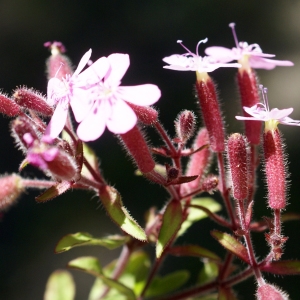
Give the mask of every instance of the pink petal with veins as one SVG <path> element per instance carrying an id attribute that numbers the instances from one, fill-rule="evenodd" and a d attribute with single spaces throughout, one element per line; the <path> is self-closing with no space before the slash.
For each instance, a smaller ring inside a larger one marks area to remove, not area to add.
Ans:
<path id="1" fill-rule="evenodd" d="M 86 65 L 88 62 L 91 56 L 92 51 L 91 49 L 85 53 L 81 59 L 76 70 L 75 71 L 73 75 L 74 76 L 78 75 Z"/>
<path id="2" fill-rule="evenodd" d="M 107 58 L 111 67 L 110 71 L 108 71 L 108 73 L 105 77 L 105 81 L 109 83 L 109 84 L 113 86 L 115 85 L 119 85 L 121 80 L 126 72 L 130 64 L 129 55 L 127 54 L 122 54 L 116 53 L 108 56 Z"/>

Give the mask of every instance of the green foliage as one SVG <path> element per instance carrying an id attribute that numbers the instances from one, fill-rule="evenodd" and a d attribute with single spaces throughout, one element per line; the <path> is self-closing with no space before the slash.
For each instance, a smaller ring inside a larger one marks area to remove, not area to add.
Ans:
<path id="1" fill-rule="evenodd" d="M 219 267 L 216 262 L 205 260 L 204 263 L 203 267 L 199 273 L 198 280 L 199 283 L 202 284 L 209 282 L 216 279 L 219 273 Z"/>
<path id="2" fill-rule="evenodd" d="M 179 229 L 182 222 L 182 207 L 180 202 L 178 201 L 171 201 L 167 206 L 163 216 L 162 223 L 159 234 L 156 247 L 156 257 L 160 257 L 163 252 L 163 251 L 172 239 L 176 234 Z"/>
<path id="3" fill-rule="evenodd" d="M 47 282 L 46 289 L 44 295 L 44 300 L 73 300 L 75 296 L 75 285 L 72 276 L 68 271 L 62 270 L 55 270 L 50 276 Z"/>
<path id="4" fill-rule="evenodd" d="M 75 247 L 82 246 L 86 246 L 90 245 L 97 246 L 103 246 L 109 249 L 114 249 L 119 247 L 126 243 L 129 239 L 129 237 L 126 237 L 118 235 L 113 235 L 102 238 L 93 238 L 93 236 L 88 233 L 83 232 L 79 232 L 74 234 L 69 234 L 63 237 L 58 243 L 55 248 L 55 253 L 61 253 L 69 250 Z"/>
<path id="5" fill-rule="evenodd" d="M 177 238 L 178 237 L 185 233 L 186 230 L 194 223 L 202 219 L 207 217 L 207 214 L 203 211 L 197 208 L 190 207 L 189 209 L 189 213 L 187 218 L 182 224 L 180 229 L 177 234 Z M 191 200 L 191 205 L 200 205 L 205 207 L 214 213 L 220 211 L 223 207 L 213 199 L 208 197 L 204 198 L 195 198 Z"/>

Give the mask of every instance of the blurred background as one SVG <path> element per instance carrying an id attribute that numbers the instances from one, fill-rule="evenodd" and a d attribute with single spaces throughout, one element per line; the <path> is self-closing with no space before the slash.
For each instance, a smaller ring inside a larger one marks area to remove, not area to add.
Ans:
<path id="1" fill-rule="evenodd" d="M 131 65 L 123 80 L 123 85 L 150 83 L 158 84 L 163 94 L 156 106 L 160 112 L 160 118 L 170 134 L 174 135 L 174 120 L 179 112 L 184 109 L 197 110 L 193 86 L 196 75 L 192 72 L 177 72 L 163 69 L 162 57 L 185 51 L 175 42 L 179 39 L 193 52 L 198 41 L 207 37 L 209 42 L 198 50 L 201 56 L 205 47 L 217 45 L 231 48 L 235 45 L 228 23 L 235 22 L 239 40 L 259 44 L 265 53 L 275 53 L 277 59 L 290 60 L 295 63 L 295 67 L 279 67 L 272 71 L 258 70 L 260 82 L 269 88 L 269 98 L 271 107 L 285 108 L 294 107 L 293 119 L 300 119 L 300 1 L 259 0 L 245 1 L 202 0 L 170 1 L 154 0 L 150 1 L 52 0 L 0 0 L 0 89 L 10 95 L 15 87 L 25 85 L 46 93 L 45 60 L 50 54 L 42 44 L 47 41 L 62 41 L 67 49 L 67 54 L 76 66 L 83 54 L 92 47 L 92 60 L 117 52 L 130 54 Z M 54 270 L 65 267 L 68 261 L 81 255 L 97 255 L 103 265 L 118 255 L 118 251 L 107 251 L 101 248 L 77 248 L 59 255 L 54 254 L 54 248 L 58 240 L 65 234 L 86 231 L 96 236 L 118 232 L 118 228 L 109 220 L 97 198 L 91 193 L 71 191 L 45 204 L 37 204 L 34 199 L 39 194 L 30 191 L 19 199 L 18 203 L 1 216 L 0 227 L 0 299 L 42 299 L 47 278 Z M 143 225 L 143 213 L 152 206 L 162 207 L 168 197 L 164 190 L 134 175 L 134 168 L 115 137 L 107 131 L 100 139 L 90 144 L 100 157 L 102 170 L 107 181 L 118 189 L 126 206 L 137 221 Z M 241 113 L 235 81 L 236 69 L 218 69 L 211 75 L 217 83 L 226 121 L 228 133 L 242 130 L 241 124 L 233 117 Z M 280 126 L 286 141 L 291 177 L 289 205 L 287 211 L 300 213 L 300 128 Z M 10 136 L 7 117 L 0 116 L 1 139 L 0 148 L 0 174 L 17 172 L 23 154 L 14 147 L 13 140 Z M 210 237 L 209 232 L 215 225 L 207 220 L 193 226 L 181 241 L 212 247 L 224 255 L 220 246 Z M 284 234 L 289 237 L 283 259 L 300 259 L 299 222 L 289 222 L 284 227 Z M 277 277 L 266 275 L 267 280 L 275 282 L 290 294 L 291 299 L 299 299 L 299 277 Z M 196 275 L 201 265 L 200 261 L 194 258 L 186 261 L 177 258 L 172 261 L 167 259 L 160 274 L 165 274 L 175 268 L 188 268 Z M 94 279 L 88 275 L 73 272 L 77 287 L 76 299 L 86 299 Z M 260 177 L 254 217 L 258 219 L 272 212 L 266 208 L 265 191 Z M 254 299 L 252 292 L 256 289 L 252 278 L 236 287 L 240 299 Z M 258 257 L 263 257 L 268 250 L 262 234 L 254 234 L 253 238 Z M 21 174 L 33 178 L 40 174 L 31 167 Z M 150 138 L 153 145 L 159 145 L 159 140 L 150 129 Z"/>

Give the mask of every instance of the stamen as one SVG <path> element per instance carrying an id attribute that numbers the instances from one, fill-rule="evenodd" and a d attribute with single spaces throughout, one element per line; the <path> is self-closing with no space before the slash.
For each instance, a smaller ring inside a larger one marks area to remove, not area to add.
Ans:
<path id="1" fill-rule="evenodd" d="M 201 40 L 197 43 L 196 50 L 196 55 L 199 56 L 198 49 L 200 44 L 202 43 L 206 43 L 208 40 L 208 38 L 203 39 L 205 40 Z"/>
<path id="2" fill-rule="evenodd" d="M 264 86 L 260 84 L 259 87 L 259 88 L 261 91 L 262 96 L 266 110 L 269 111 L 270 111 L 269 107 L 267 94 L 268 90 L 267 88 L 264 88 Z"/>
<path id="3" fill-rule="evenodd" d="M 54 76 L 55 78 L 64 64 L 61 62 L 60 61 L 60 66 L 55 74 L 55 76 Z"/>
<path id="4" fill-rule="evenodd" d="M 230 23 L 229 26 L 232 30 L 233 35 L 236 46 L 236 48 L 240 48 L 239 45 L 238 39 L 236 34 L 235 27 L 235 23 Z"/>
<path id="5" fill-rule="evenodd" d="M 188 53 L 191 53 L 189 54 L 194 55 L 189 49 L 182 44 L 182 40 L 177 40 L 177 44 L 178 42 L 184 49 L 188 51 Z"/>

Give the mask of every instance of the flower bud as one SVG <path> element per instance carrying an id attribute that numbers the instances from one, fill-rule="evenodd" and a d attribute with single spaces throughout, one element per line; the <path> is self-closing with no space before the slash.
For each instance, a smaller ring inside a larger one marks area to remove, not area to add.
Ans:
<path id="1" fill-rule="evenodd" d="M 268 284 L 263 284 L 265 285 L 260 286 L 257 291 L 257 299 L 260 300 L 288 300 L 289 298 L 287 294 L 276 287 L 272 285 Z"/>
<path id="2" fill-rule="evenodd" d="M 208 192 L 208 193 L 212 194 L 215 189 L 217 189 L 219 181 L 218 177 L 214 175 L 209 175 L 203 180 L 201 188 L 204 192 Z"/>
<path id="3" fill-rule="evenodd" d="M 139 169 L 142 173 L 147 173 L 153 170 L 155 166 L 155 163 L 153 159 L 146 141 L 141 132 L 137 126 L 135 126 L 125 134 L 120 134 L 119 136 L 122 141 L 127 149 L 129 153 L 132 157 L 137 165 Z"/>
<path id="4" fill-rule="evenodd" d="M 195 116 L 193 112 L 187 110 L 183 110 L 178 116 L 176 121 L 175 122 L 175 128 L 177 135 L 181 142 L 186 143 L 193 134 L 195 129 Z"/>
<path id="5" fill-rule="evenodd" d="M 228 140 L 227 147 L 227 151 L 229 172 L 231 177 L 232 187 L 232 192 L 233 196 L 236 200 L 241 201 L 247 198 L 248 192 L 248 167 L 247 169 L 248 164 L 247 145 L 246 139 L 239 133 L 235 133 L 230 136 Z"/>
<path id="6" fill-rule="evenodd" d="M 13 96 L 16 103 L 25 108 L 33 110 L 46 116 L 51 116 L 53 113 L 53 108 L 47 104 L 46 100 L 41 94 L 31 89 L 24 87 L 21 88 L 17 88 L 14 93 Z"/>
<path id="7" fill-rule="evenodd" d="M 48 42 L 43 45 L 51 50 L 51 55 L 48 59 L 46 63 L 46 67 L 47 77 L 49 79 L 55 77 L 61 80 L 63 78 L 67 75 L 69 75 L 73 74 L 73 70 L 69 58 L 62 53 L 66 52 L 66 50 L 64 46 L 61 42 L 54 41 L 52 44 L 52 42 Z"/>
<path id="8" fill-rule="evenodd" d="M 0 94 L 0 113 L 2 113 L 10 117 L 18 116 L 21 112 L 21 107 L 5 95 L 1 93 Z"/>
<path id="9" fill-rule="evenodd" d="M 255 72 L 252 68 L 247 69 L 241 68 L 239 71 L 237 76 L 239 89 L 241 100 L 242 107 L 252 107 L 260 102 L 259 93 L 257 82 L 257 77 Z M 262 124 L 260 122 L 248 120 L 245 120 L 245 134 L 249 142 L 256 145 L 260 143 L 260 137 Z M 252 117 L 248 113 L 243 110 L 244 117 Z"/>
<path id="10" fill-rule="evenodd" d="M 130 106 L 135 113 L 139 121 L 146 125 L 152 125 L 157 122 L 158 118 L 158 113 L 153 107 L 147 106 L 141 106 L 126 102 L 128 106 Z"/>
<path id="11" fill-rule="evenodd" d="M 224 131 L 223 122 L 219 105 L 216 93 L 214 84 L 211 78 L 207 75 L 207 73 L 205 77 L 199 75 L 203 74 L 197 72 L 197 77 L 196 88 L 203 118 L 204 124 L 207 129 L 209 135 L 210 145 L 211 149 L 215 152 L 220 152 L 224 151 L 225 147 L 224 138 Z"/>
<path id="12" fill-rule="evenodd" d="M 59 148 L 50 146 L 46 144 L 42 143 L 36 143 L 29 150 L 26 158 L 29 163 L 39 168 L 44 171 L 47 175 L 51 175 L 59 180 L 75 181 L 79 180 L 78 167 L 76 163 L 74 158 Z"/>
<path id="13" fill-rule="evenodd" d="M 11 206 L 22 193 L 24 191 L 24 187 L 22 183 L 22 178 L 19 176 L 15 174 L 10 174 L 12 175 L 7 175 L 0 178 L 0 211 L 4 210 Z"/>
<path id="14" fill-rule="evenodd" d="M 268 203 L 270 208 L 274 209 L 284 209 L 286 205 L 286 182 L 287 174 L 285 166 L 285 160 L 284 156 L 283 147 L 280 135 L 279 130 L 277 129 L 265 131 L 263 137 L 264 159 L 265 161 L 264 166 L 264 170 L 266 178 L 268 190 Z"/>

